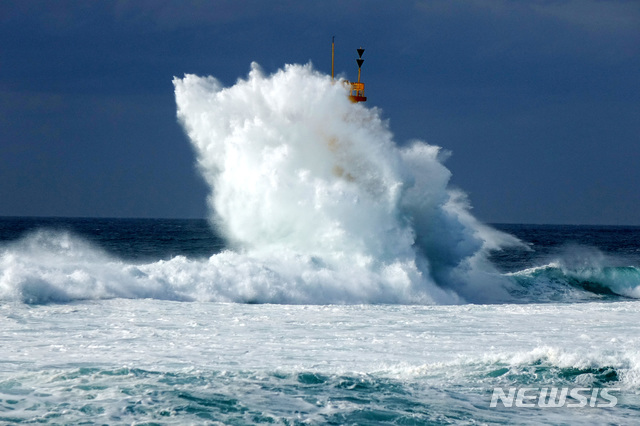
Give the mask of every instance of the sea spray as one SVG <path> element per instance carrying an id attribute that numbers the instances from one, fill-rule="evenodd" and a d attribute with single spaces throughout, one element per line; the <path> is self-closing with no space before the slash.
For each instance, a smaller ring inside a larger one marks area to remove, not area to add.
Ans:
<path id="1" fill-rule="evenodd" d="M 485 256 L 486 249 L 519 242 L 515 239 L 480 224 L 473 218 L 463 194 L 448 189 L 451 172 L 442 164 L 443 154 L 440 148 L 416 140 L 403 149 L 397 146 L 379 110 L 350 102 L 341 83 L 332 84 L 329 77 L 313 70 L 311 66 L 289 65 L 272 75 L 266 75 L 254 63 L 247 79 L 225 89 L 215 78 L 190 75 L 174 79 L 178 115 L 196 151 L 198 168 L 212 189 L 209 199 L 212 223 L 235 251 L 227 265 L 266 268 L 273 273 L 258 286 L 282 288 L 287 300 L 293 293 L 314 294 L 319 299 L 297 296 L 293 299 L 301 302 L 453 303 L 508 300 L 508 280 L 497 274 Z M 257 302 L 280 301 L 258 296 Z M 255 278 L 247 277 L 251 287 L 255 288 Z M 242 280 L 234 285 L 246 285 Z"/>
<path id="2" fill-rule="evenodd" d="M 442 163 L 448 154 L 438 147 L 416 140 L 399 148 L 379 110 L 350 102 L 343 86 L 308 66 L 290 65 L 268 77 L 254 64 L 248 77 L 225 89 L 215 78 L 189 75 L 174 80 L 179 117 L 195 148 L 198 168 L 210 186 L 211 223 L 227 240 L 227 248 L 208 257 L 176 256 L 135 262 L 116 258 L 88 241 L 65 231 L 37 230 L 16 242 L 0 245 L 0 299 L 42 304 L 106 298 L 149 298 L 182 301 L 300 304 L 348 304 L 371 303 L 415 304 L 480 302 L 531 301 L 519 291 L 521 278 L 498 273 L 487 259 L 488 250 L 519 243 L 517 239 L 479 223 L 472 215 L 464 193 L 449 188 L 450 172 Z"/>
<path id="3" fill-rule="evenodd" d="M 565 300 L 574 301 L 600 299 L 616 299 L 620 296 L 631 298 L 640 298 L 640 269 L 637 265 L 637 258 L 633 256 L 617 256 L 606 253 L 594 247 L 580 245 L 573 243 L 569 243 L 557 248 L 553 254 L 548 254 L 537 260 L 538 265 L 506 274 L 515 280 L 521 299 L 535 300 L 539 302 L 544 302 Z"/>
<path id="4" fill-rule="evenodd" d="M 121 298 L 147 298 L 177 300 L 194 300 L 189 296 L 185 296 L 170 285 L 168 281 L 158 280 L 141 271 L 137 266 L 113 258 L 91 243 L 66 231 L 41 230 L 31 233 L 17 241 L 0 247 L 0 300 L 17 300 L 32 304 L 65 303 L 79 300 Z"/>

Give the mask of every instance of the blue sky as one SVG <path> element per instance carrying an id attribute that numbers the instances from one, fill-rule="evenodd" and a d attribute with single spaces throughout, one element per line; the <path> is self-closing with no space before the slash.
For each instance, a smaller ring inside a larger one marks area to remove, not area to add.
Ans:
<path id="1" fill-rule="evenodd" d="M 254 60 L 270 73 L 288 63 L 311 63 L 322 72 L 330 73 L 330 38 L 336 35 L 336 71 L 355 79 L 355 48 L 365 46 L 363 73 L 370 105 L 381 109 L 399 145 L 418 138 L 453 152 L 446 164 L 453 173 L 452 184 L 468 192 L 476 216 L 488 222 L 640 225 L 640 1 L 510 1 L 222 1 L 0 1 L 0 215 L 118 217 L 205 217 L 207 188 L 197 174 L 190 145 L 176 120 L 172 78 L 187 73 L 215 76 L 228 86 L 247 74 Z"/>

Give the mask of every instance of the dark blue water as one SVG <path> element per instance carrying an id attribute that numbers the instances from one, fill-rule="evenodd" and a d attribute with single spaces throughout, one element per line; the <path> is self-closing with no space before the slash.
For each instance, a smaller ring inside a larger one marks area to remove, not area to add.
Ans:
<path id="1" fill-rule="evenodd" d="M 224 249 L 224 242 L 214 233 L 206 220 L 202 219 L 152 219 L 104 218 L 51 218 L 29 217 L 0 217 L 0 240 L 5 242 L 17 240 L 31 233 L 42 229 L 69 232 L 94 243 L 112 255 L 127 260 L 151 260 L 166 259 L 179 255 L 195 258 L 208 257 Z"/>
<path id="2" fill-rule="evenodd" d="M 496 265 L 503 271 L 512 272 L 539 265 L 555 257 L 566 254 L 570 250 L 581 247 L 587 251 L 597 251 L 609 256 L 617 258 L 621 262 L 637 265 L 640 260 L 640 226 L 604 226 L 582 225 L 538 225 L 516 224 L 493 224 L 492 226 L 517 237 L 530 245 L 531 251 L 509 249 L 493 252 L 491 258 Z"/>
<path id="3" fill-rule="evenodd" d="M 5 242 L 19 239 L 29 233 L 41 229 L 68 231 L 95 243 L 106 251 L 120 258 L 145 260 L 164 259 L 180 255 L 197 258 L 210 256 L 223 250 L 225 246 L 223 239 L 214 231 L 206 219 L 88 218 L 0 217 L 0 240 Z M 515 236 L 529 244 L 531 251 L 516 249 L 506 249 L 492 253 L 491 258 L 503 272 L 512 272 L 534 266 L 538 263 L 561 253 L 569 247 L 581 246 L 596 249 L 603 253 L 636 262 L 640 259 L 640 226 L 547 225 L 517 224 L 492 224 L 491 226 Z"/>

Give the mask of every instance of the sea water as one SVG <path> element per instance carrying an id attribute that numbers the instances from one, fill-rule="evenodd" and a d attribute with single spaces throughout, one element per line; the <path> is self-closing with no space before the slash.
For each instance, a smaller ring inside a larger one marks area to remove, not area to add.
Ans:
<path id="1" fill-rule="evenodd" d="M 204 220 L 2 218 L 0 222 L 1 251 L 0 356 L 0 421 L 7 423 L 94 424 L 334 423 L 339 424 L 560 423 L 634 423 L 640 412 L 640 311 L 635 299 L 612 291 L 639 285 L 635 270 L 640 262 L 640 228 L 616 227 L 495 225 L 531 243 L 530 248 L 495 251 L 491 258 L 503 274 L 520 284 L 516 303 L 440 305 L 372 304 L 254 304 L 211 301 L 165 288 L 164 292 L 124 287 L 135 282 L 126 272 L 151 264 L 165 265 L 182 258 L 181 264 L 206 263 L 225 247 Z M 498 387 L 610 388 L 618 401 L 616 407 L 548 408 L 490 407 L 493 390 Z M 90 290 L 68 290 L 81 274 Z M 174 274 L 190 274 L 186 267 Z"/>
<path id="2" fill-rule="evenodd" d="M 209 220 L 0 218 L 0 421 L 7 423 L 102 424 L 328 423 L 332 424 L 565 423 L 633 423 L 640 412 L 640 316 L 636 299 L 640 296 L 640 227 L 484 225 L 472 216 L 464 193 L 450 188 L 445 151 L 421 141 L 398 144 L 378 110 L 349 102 L 342 85 L 306 66 L 290 66 L 268 77 L 255 64 L 249 76 L 226 88 L 213 77 L 186 76 L 175 80 L 178 117 L 193 145 L 198 169 L 211 187 Z M 537 393 L 552 389 L 599 395 L 606 388 L 616 401 L 592 398 L 548 409 L 538 404 L 491 404 L 496 391 Z"/>

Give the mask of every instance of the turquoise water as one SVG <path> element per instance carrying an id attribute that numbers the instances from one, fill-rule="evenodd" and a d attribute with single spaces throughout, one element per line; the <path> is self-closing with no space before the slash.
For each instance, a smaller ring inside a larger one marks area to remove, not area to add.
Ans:
<path id="1" fill-rule="evenodd" d="M 430 306 L 350 305 L 334 306 L 261 305 L 161 301 L 148 299 L 114 299 L 33 306 L 11 303 L 2 304 L 2 361 L 0 365 L 0 418 L 7 423 L 94 424 L 242 424 L 265 423 L 288 424 L 390 424 L 591 423 L 598 422 L 631 423 L 639 413 L 640 359 L 638 353 L 640 316 L 635 302 L 601 302 L 562 304 Z M 619 404 L 612 408 L 489 408 L 493 388 L 510 386 L 613 387 Z"/>
<path id="2" fill-rule="evenodd" d="M 224 246 L 203 221 L 1 218 L 2 239 L 0 289 L 0 420 L 6 423 L 85 424 L 380 424 L 482 424 L 633 423 L 640 406 L 640 312 L 633 292 L 637 287 L 638 228 L 509 226 L 500 227 L 530 243 L 530 249 L 499 250 L 490 255 L 495 266 L 511 283 L 512 303 L 437 305 L 376 304 L 247 304 L 214 299 L 225 294 L 219 287 L 184 284 L 207 276 L 202 271 Z M 548 408 L 489 407 L 494 387 L 615 388 L 616 407 Z M 164 282 L 171 272 L 176 280 Z M 177 261 L 185 268 L 172 268 Z"/>

